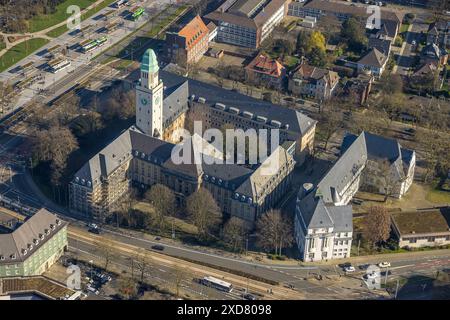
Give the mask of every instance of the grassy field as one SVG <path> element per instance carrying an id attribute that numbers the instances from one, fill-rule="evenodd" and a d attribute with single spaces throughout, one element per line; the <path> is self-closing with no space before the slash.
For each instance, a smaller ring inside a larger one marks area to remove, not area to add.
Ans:
<path id="1" fill-rule="evenodd" d="M 117 0 L 104 0 L 101 4 L 89 10 L 83 14 L 82 13 L 81 20 L 85 20 L 111 4 Z M 66 24 L 61 26 L 47 33 L 47 36 L 53 37 L 55 38 L 63 34 L 68 31 Z M 86 1 L 90 1 L 94 2 L 96 0 L 84 0 Z"/>
<path id="2" fill-rule="evenodd" d="M 179 234 L 180 232 L 185 234 L 196 235 L 198 232 L 197 228 L 193 225 L 181 219 L 174 217 L 166 217 L 167 225 L 171 226 L 173 222 L 175 231 Z M 151 216 L 153 216 L 154 212 L 153 208 L 149 203 L 145 202 L 139 202 L 134 205 L 134 209 L 138 210 Z"/>
<path id="3" fill-rule="evenodd" d="M 23 42 L 13 47 L 7 51 L 4 55 L 0 57 L 0 72 L 4 71 L 27 56 L 31 53 L 40 48 L 49 42 L 47 39 L 35 38 Z"/>
<path id="4" fill-rule="evenodd" d="M 0 50 L 3 50 L 6 46 L 4 42 L 0 39 Z"/>
<path id="5" fill-rule="evenodd" d="M 410 25 L 405 23 L 403 23 L 400 29 L 400 32 L 398 33 L 402 33 L 407 32 Z"/>
<path id="6" fill-rule="evenodd" d="M 77 5 L 82 10 L 86 8 L 90 5 L 96 1 L 94 0 L 67 0 L 56 7 L 56 11 L 53 13 L 45 15 L 39 15 L 32 18 L 29 22 L 29 26 L 28 31 L 31 32 L 35 32 L 46 29 L 63 21 L 69 17 L 69 14 L 67 14 L 67 8 L 72 5 Z"/>
<path id="7" fill-rule="evenodd" d="M 438 204 L 450 204 L 450 192 L 441 190 L 438 190 L 437 187 L 434 187 L 429 189 L 428 193 L 426 195 L 426 200 Z"/>

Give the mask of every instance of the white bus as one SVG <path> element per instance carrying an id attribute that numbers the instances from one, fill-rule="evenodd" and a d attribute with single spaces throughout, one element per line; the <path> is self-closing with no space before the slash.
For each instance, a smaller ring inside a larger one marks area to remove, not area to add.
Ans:
<path id="1" fill-rule="evenodd" d="M 71 62 L 69 60 L 61 58 L 57 58 L 49 62 L 48 64 L 52 72 L 55 73 L 64 69 L 70 66 L 71 64 Z"/>
<path id="2" fill-rule="evenodd" d="M 221 291 L 230 292 L 234 289 L 233 288 L 232 284 L 229 283 L 219 279 L 209 276 L 208 276 L 201 279 L 200 278 L 200 283 L 206 286 L 214 288 Z"/>

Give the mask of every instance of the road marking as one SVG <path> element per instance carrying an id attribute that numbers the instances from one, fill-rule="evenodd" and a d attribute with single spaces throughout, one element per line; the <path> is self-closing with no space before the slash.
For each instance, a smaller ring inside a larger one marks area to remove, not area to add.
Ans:
<path id="1" fill-rule="evenodd" d="M 390 268 L 390 270 L 396 270 L 402 268 L 408 267 L 415 266 L 415 264 L 411 264 L 409 265 L 399 266 Z"/>

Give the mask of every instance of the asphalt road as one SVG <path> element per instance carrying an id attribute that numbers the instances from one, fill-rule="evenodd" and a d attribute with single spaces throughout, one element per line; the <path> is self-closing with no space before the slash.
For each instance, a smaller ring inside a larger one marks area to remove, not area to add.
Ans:
<path id="1" fill-rule="evenodd" d="M 243 299 L 240 295 L 245 289 L 245 288 L 238 287 L 230 293 L 220 291 L 198 284 L 191 275 L 185 274 L 180 286 L 189 293 L 191 293 L 195 296 L 203 297 L 206 299 L 223 299 L 232 300 Z M 145 272 L 145 277 L 150 283 L 171 286 L 171 287 L 175 286 L 174 280 L 176 276 L 174 268 L 172 268 L 159 264 L 152 264 L 147 272 Z M 84 254 L 93 258 L 98 257 L 96 246 L 87 242 L 69 238 L 69 246 L 74 252 L 78 252 Z M 130 258 L 128 255 L 117 254 L 112 259 L 112 263 L 126 272 L 131 275 L 133 271 L 136 278 L 140 272 L 134 265 L 133 270 Z"/>
<path id="2" fill-rule="evenodd" d="M 428 29 L 428 25 L 424 21 L 424 16 L 419 15 L 414 21 L 412 25 L 411 30 L 407 32 L 406 39 L 405 38 L 406 43 L 404 49 L 402 53 L 399 57 L 397 61 L 397 68 L 396 73 L 401 75 L 406 76 L 410 73 L 409 69 L 413 66 L 415 59 L 416 55 L 420 54 L 416 50 L 421 41 L 421 32 L 425 33 Z M 415 45 L 412 44 L 415 42 Z"/>

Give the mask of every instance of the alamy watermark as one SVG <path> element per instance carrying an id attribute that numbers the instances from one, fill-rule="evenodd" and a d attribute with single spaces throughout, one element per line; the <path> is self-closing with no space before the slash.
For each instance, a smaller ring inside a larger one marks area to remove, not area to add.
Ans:
<path id="1" fill-rule="evenodd" d="M 377 289 L 381 289 L 381 272 L 379 267 L 375 265 L 371 265 L 367 268 L 365 278 L 366 276 L 366 281 L 365 281 L 368 288 L 372 290 Z"/>
<path id="2" fill-rule="evenodd" d="M 76 290 L 81 290 L 81 270 L 79 266 L 72 264 L 66 269 L 66 273 L 69 274 L 69 275 L 66 281 L 66 284 L 69 289 Z"/>
<path id="3" fill-rule="evenodd" d="M 194 121 L 194 132 L 192 135 L 187 129 L 178 129 L 173 132 L 172 137 L 172 141 L 181 141 L 172 150 L 171 159 L 174 164 L 245 164 L 252 165 L 261 164 L 261 175 L 274 175 L 279 169 L 279 153 L 276 152 L 280 142 L 280 134 L 279 129 L 262 129 L 256 130 L 252 128 L 244 131 L 243 129 L 231 129 L 221 130 L 213 128 L 202 131 L 202 121 Z"/>
<path id="4" fill-rule="evenodd" d="M 70 16 L 67 20 L 66 25 L 69 30 L 81 29 L 81 9 L 79 6 L 75 5 L 72 5 L 68 6 L 66 13 L 70 15 Z"/>
<path id="5" fill-rule="evenodd" d="M 379 6 L 374 5 L 371 5 L 367 6 L 367 11 L 366 11 L 369 16 L 366 23 L 366 28 L 371 29 L 377 29 L 375 30 L 381 29 L 381 10 Z"/>

